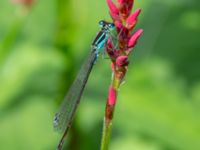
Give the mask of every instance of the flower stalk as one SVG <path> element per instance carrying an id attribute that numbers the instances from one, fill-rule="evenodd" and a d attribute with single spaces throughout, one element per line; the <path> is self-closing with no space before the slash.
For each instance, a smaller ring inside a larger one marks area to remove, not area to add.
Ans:
<path id="1" fill-rule="evenodd" d="M 118 34 L 117 37 L 117 43 L 118 47 L 116 48 L 114 44 L 112 43 L 111 39 L 107 41 L 106 50 L 112 62 L 111 66 L 112 72 L 112 78 L 108 93 L 108 96 L 105 111 L 103 130 L 101 145 L 101 150 L 108 150 L 109 143 L 110 139 L 112 124 L 113 117 L 114 115 L 114 111 L 117 99 L 118 91 L 120 86 L 123 82 L 126 74 L 129 63 L 128 57 L 129 55 L 132 51 L 143 31 L 142 29 L 137 30 L 135 33 L 132 33 L 135 26 L 137 22 L 137 19 L 141 11 L 141 9 L 137 9 L 135 12 L 131 13 L 134 2 L 134 0 L 118 0 L 114 4 L 112 0 L 107 0 L 107 3 L 109 8 L 110 16 L 111 16 L 116 27 L 116 30 Z"/>

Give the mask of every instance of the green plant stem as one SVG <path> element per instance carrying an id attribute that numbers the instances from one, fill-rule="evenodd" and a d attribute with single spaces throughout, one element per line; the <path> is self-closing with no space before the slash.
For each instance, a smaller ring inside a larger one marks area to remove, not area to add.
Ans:
<path id="1" fill-rule="evenodd" d="M 109 124 L 106 120 L 106 118 L 104 118 L 103 129 L 102 139 L 101 144 L 101 150 L 108 150 L 108 149 L 110 138 L 112 127 L 112 122 L 109 122 Z"/>

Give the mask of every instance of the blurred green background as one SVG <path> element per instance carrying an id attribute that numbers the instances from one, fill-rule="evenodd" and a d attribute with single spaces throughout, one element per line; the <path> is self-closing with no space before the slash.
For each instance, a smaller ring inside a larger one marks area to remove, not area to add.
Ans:
<path id="1" fill-rule="evenodd" d="M 22 5 L 13 3 L 9 0 L 0 0 L 0 7 L 0 150 L 51 150 L 55 149 L 61 135 L 53 131 L 52 122 L 55 113 L 89 50 L 91 42 L 99 28 L 98 21 L 104 19 L 111 21 L 105 0 L 37 0 L 30 10 Z M 110 146 L 110 150 L 200 150 L 200 51 L 198 51 L 200 47 L 200 0 L 165 0 L 161 1 L 157 0 L 142 1 L 136 0 L 134 9 L 141 7 L 142 11 L 137 28 L 143 28 L 144 32 L 131 56 L 125 84 L 121 86 L 114 118 L 113 129 Z M 66 149 L 75 150 L 99 150 L 102 130 L 102 124 L 107 94 L 111 76 L 110 61 L 100 57 L 92 72 L 67 140 Z"/>

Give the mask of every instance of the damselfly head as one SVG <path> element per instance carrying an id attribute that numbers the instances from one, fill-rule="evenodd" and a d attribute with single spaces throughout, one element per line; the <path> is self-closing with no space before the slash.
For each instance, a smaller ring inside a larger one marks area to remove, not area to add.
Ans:
<path id="1" fill-rule="evenodd" d="M 107 30 L 112 31 L 115 27 L 114 23 L 111 23 L 104 20 L 100 20 L 102 21 L 99 21 L 99 26 L 103 29 Z"/>

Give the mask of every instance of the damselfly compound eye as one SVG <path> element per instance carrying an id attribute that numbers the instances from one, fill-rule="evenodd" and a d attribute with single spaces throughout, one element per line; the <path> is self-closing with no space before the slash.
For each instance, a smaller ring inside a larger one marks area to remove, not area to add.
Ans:
<path id="1" fill-rule="evenodd" d="M 100 21 L 99 22 L 100 27 L 103 27 L 105 25 L 105 21 L 102 20 Z"/>
<path id="2" fill-rule="evenodd" d="M 115 25 L 112 23 L 111 23 L 108 25 L 111 30 L 115 28 Z"/>

